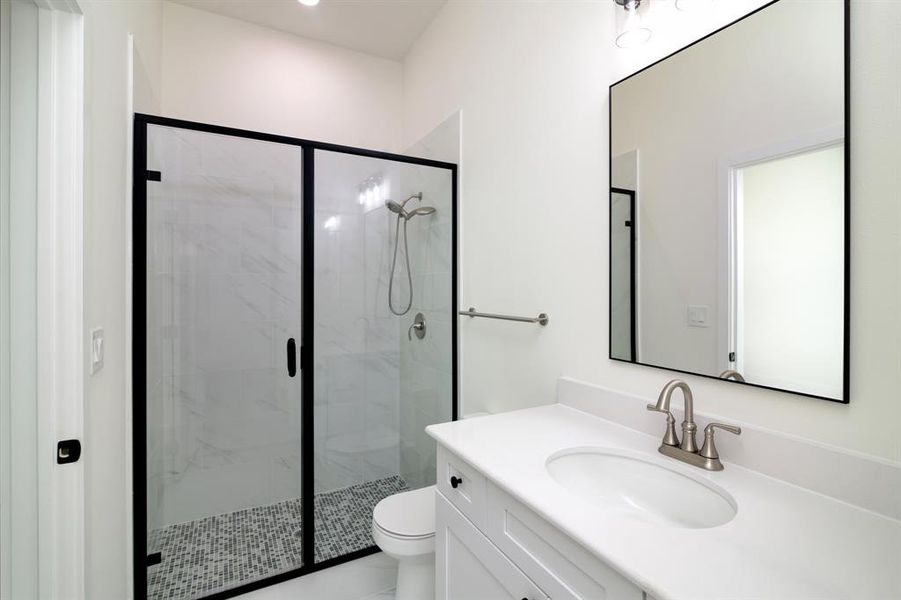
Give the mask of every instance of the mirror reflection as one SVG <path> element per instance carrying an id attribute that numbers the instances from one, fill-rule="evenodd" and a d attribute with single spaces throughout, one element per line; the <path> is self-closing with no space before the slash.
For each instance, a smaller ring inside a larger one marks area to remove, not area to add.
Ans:
<path id="1" fill-rule="evenodd" d="M 845 365 L 846 321 L 845 57 L 844 4 L 841 0 L 802 2 L 779 0 L 705 39 L 611 86 L 610 293 L 610 357 L 615 359 L 780 389 L 837 401 L 847 401 Z"/>

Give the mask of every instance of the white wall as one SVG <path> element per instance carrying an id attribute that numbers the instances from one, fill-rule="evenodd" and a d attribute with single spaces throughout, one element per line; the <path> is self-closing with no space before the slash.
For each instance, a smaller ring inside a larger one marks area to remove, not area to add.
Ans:
<path id="1" fill-rule="evenodd" d="M 162 112 L 166 116 L 374 149 L 396 150 L 399 146 L 402 69 L 400 63 L 310 40 L 170 2 L 163 2 L 163 17 Z"/>
<path id="2" fill-rule="evenodd" d="M 607 185 L 607 85 L 763 2 L 716 2 L 717 13 L 708 19 L 677 14 L 656 26 L 660 33 L 650 45 L 629 54 L 613 46 L 613 3 L 503 3 L 450 1 L 405 59 L 404 100 L 406 142 L 416 140 L 457 108 L 467 114 L 462 141 L 466 167 L 462 180 L 466 220 L 462 238 L 467 258 L 461 272 L 464 295 L 460 303 L 494 311 L 527 314 L 545 311 L 551 316 L 548 328 L 481 320 L 460 323 L 465 342 L 463 392 L 468 409 L 506 410 L 552 402 L 557 376 L 564 374 L 653 398 L 672 373 L 611 362 L 607 357 Z M 730 418 L 901 461 L 901 406 L 897 392 L 901 383 L 901 312 L 901 203 L 897 202 L 901 179 L 895 166 L 901 156 L 901 113 L 897 93 L 901 80 L 896 58 L 901 52 L 901 4 L 871 0 L 852 1 L 852 278 L 851 405 L 844 405 L 690 377 L 700 409 Z"/>
<path id="3" fill-rule="evenodd" d="M 118 600 L 131 596 L 129 573 L 132 558 L 130 544 L 131 516 L 129 433 L 130 390 L 127 378 L 127 289 L 126 270 L 127 244 L 126 209 L 132 198 L 126 175 L 132 154 L 127 141 L 130 129 L 128 65 L 130 58 L 128 32 L 135 35 L 134 102 L 139 111 L 155 112 L 159 111 L 161 6 L 156 0 L 131 0 L 127 2 L 108 2 L 101 0 L 79 0 L 85 15 L 85 226 L 84 283 L 85 339 L 92 327 L 103 326 L 105 333 L 105 365 L 103 370 L 85 380 L 84 439 L 85 482 L 86 598 L 101 600 Z"/>

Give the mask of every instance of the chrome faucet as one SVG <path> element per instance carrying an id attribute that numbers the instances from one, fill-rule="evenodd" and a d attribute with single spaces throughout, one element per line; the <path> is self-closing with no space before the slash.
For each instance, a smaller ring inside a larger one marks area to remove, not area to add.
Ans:
<path id="1" fill-rule="evenodd" d="M 746 381 L 744 377 L 737 371 L 732 369 L 728 369 L 719 374 L 719 378 L 724 379 L 731 379 L 738 382 L 745 383 Z"/>
<path id="2" fill-rule="evenodd" d="M 694 421 L 693 398 L 690 388 L 686 382 L 676 379 L 667 383 L 661 391 L 656 404 L 647 404 L 647 410 L 665 413 L 667 417 L 666 431 L 659 449 L 662 454 L 710 471 L 720 471 L 724 468 L 716 449 L 714 435 L 717 428 L 723 429 L 737 435 L 741 434 L 741 429 L 735 426 L 718 423 L 711 423 L 704 429 L 705 439 L 703 446 L 699 451 L 696 440 L 697 425 Z M 675 419 L 670 410 L 671 397 L 676 388 L 682 391 L 684 406 L 684 419 L 682 423 L 682 438 L 680 442 L 675 430 Z"/>

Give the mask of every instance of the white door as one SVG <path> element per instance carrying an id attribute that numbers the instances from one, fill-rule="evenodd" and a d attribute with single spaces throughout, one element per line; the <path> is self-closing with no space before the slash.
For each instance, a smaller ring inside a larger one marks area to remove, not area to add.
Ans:
<path id="1" fill-rule="evenodd" d="M 547 600 L 547 596 L 458 511 L 438 493 L 436 509 L 436 524 L 437 600 Z"/>

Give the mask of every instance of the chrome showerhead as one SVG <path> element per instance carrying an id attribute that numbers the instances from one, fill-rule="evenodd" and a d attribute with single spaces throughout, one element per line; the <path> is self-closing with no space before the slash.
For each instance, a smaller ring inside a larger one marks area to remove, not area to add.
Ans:
<path id="1" fill-rule="evenodd" d="M 391 200 L 386 200 L 385 205 L 390 211 L 403 216 L 406 218 L 408 217 L 406 212 L 401 205 Z"/>
<path id="2" fill-rule="evenodd" d="M 411 200 L 415 199 L 421 202 L 422 198 L 422 193 L 420 192 L 409 197 L 400 204 L 390 199 L 385 201 L 385 206 L 392 212 L 402 217 L 407 221 L 415 216 L 423 216 L 435 213 L 436 209 L 432 207 L 420 207 L 408 212 L 404 207 Z"/>
<path id="3" fill-rule="evenodd" d="M 410 212 L 407 218 L 411 218 L 415 216 L 423 216 L 433 214 L 437 212 L 435 208 L 426 206 L 427 207 L 420 207 Z"/>

